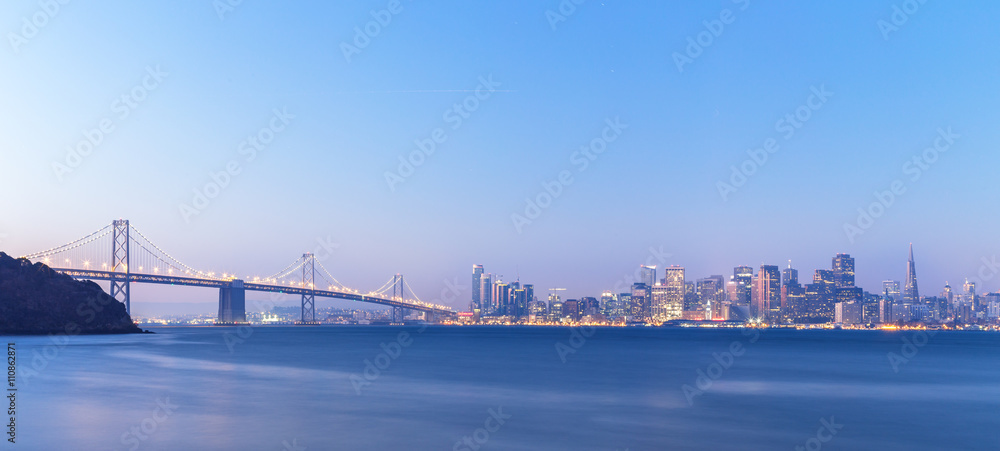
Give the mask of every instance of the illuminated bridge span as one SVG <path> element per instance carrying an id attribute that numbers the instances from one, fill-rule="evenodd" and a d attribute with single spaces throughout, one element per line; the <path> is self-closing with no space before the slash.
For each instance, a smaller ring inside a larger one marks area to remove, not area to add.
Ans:
<path id="1" fill-rule="evenodd" d="M 21 257 L 36 261 L 40 261 L 57 271 L 79 279 L 102 280 L 110 281 L 110 294 L 117 300 L 124 303 L 130 315 L 130 283 L 149 283 L 219 288 L 219 312 L 217 320 L 219 324 L 246 323 L 245 291 L 255 291 L 301 295 L 301 323 L 306 324 L 315 323 L 315 297 L 325 297 L 385 305 L 393 308 L 393 322 L 401 322 L 405 308 L 436 315 L 449 315 L 455 312 L 449 307 L 423 302 L 413 292 L 400 274 L 395 275 L 380 288 L 363 294 L 342 284 L 310 253 L 304 254 L 279 272 L 266 277 L 239 277 L 234 274 L 201 271 L 182 263 L 154 244 L 127 220 L 115 220 L 109 225 L 84 237 L 64 245 Z"/>

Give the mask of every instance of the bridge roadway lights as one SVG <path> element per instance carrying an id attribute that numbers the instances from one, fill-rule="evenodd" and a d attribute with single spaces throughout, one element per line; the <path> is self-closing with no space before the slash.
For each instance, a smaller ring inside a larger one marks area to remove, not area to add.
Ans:
<path id="1" fill-rule="evenodd" d="M 243 280 L 232 280 L 229 286 L 220 288 L 219 299 L 219 311 L 216 325 L 230 325 L 247 324 L 245 305 L 245 290 Z"/>

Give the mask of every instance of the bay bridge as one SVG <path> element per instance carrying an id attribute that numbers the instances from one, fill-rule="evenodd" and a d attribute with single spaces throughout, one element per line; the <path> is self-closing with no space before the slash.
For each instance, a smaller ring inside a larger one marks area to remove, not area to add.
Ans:
<path id="1" fill-rule="evenodd" d="M 451 315 L 455 313 L 450 307 L 423 302 L 413 292 L 401 274 L 396 274 L 378 289 L 364 293 L 347 287 L 332 276 L 313 253 L 305 253 L 279 272 L 263 277 L 239 277 L 235 274 L 201 271 L 181 262 L 154 244 L 127 220 L 119 219 L 90 234 L 69 243 L 21 257 L 34 261 L 40 261 L 56 271 L 78 279 L 110 281 L 110 295 L 125 305 L 127 313 L 131 314 L 130 288 L 132 283 L 165 284 L 219 289 L 219 307 L 216 325 L 246 324 L 246 291 L 266 292 L 301 296 L 301 324 L 317 324 L 315 313 L 315 301 L 317 297 L 334 298 L 388 306 L 392 308 L 392 323 L 401 322 L 406 309 L 425 312 L 427 317 Z"/>

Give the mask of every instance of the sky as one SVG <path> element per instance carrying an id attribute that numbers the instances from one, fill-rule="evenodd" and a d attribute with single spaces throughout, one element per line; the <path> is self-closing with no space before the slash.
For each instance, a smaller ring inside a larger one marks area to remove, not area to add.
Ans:
<path id="1" fill-rule="evenodd" d="M 828 269 L 835 253 L 851 253 L 857 260 L 857 285 L 876 293 L 885 279 L 904 280 L 908 246 L 912 241 L 923 295 L 977 276 L 981 292 L 1000 290 L 997 237 L 1000 94 L 1000 5 L 988 2 L 898 1 L 801 2 L 785 1 L 622 2 L 604 1 L 415 2 L 411 1 L 282 2 L 211 0 L 179 2 L 7 2 L 0 13 L 0 212 L 0 248 L 15 257 L 66 243 L 125 217 L 165 250 L 191 266 L 219 272 L 269 275 L 324 242 L 337 244 L 322 263 L 343 283 L 364 291 L 379 287 L 395 273 L 403 274 L 420 298 L 467 309 L 472 264 L 483 264 L 488 272 L 535 285 L 541 299 L 548 288 L 568 288 L 563 297 L 595 296 L 624 283 L 641 263 L 685 266 L 688 281 L 714 274 L 731 275 L 733 266 L 793 265 L 805 280 L 815 269 Z M 141 312 L 143 303 L 215 303 L 215 290 L 144 287 L 133 292 L 132 308 Z"/>

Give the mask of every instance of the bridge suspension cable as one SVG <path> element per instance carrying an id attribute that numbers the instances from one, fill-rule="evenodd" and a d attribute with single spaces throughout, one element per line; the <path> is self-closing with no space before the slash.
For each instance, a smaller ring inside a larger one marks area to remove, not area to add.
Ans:
<path id="1" fill-rule="evenodd" d="M 108 225 L 88 235 L 67 244 L 55 247 L 47 250 L 26 255 L 21 257 L 31 260 L 41 257 L 47 257 L 81 247 L 105 236 L 110 233 L 111 225 Z"/>
<path id="2" fill-rule="evenodd" d="M 159 254 L 152 251 L 136 238 L 130 236 L 130 240 L 137 245 L 143 250 L 147 252 L 146 256 L 140 255 L 136 256 L 139 264 L 138 267 L 143 268 L 145 264 L 155 264 L 155 260 L 163 263 L 167 266 L 182 272 L 211 279 L 220 280 L 227 279 L 223 277 L 217 277 L 214 272 L 209 272 L 198 270 L 181 262 L 160 248 L 150 240 L 138 229 L 134 226 L 130 225 L 131 230 L 135 232 L 146 243 L 151 247 L 156 250 Z M 130 264 L 134 267 L 138 266 L 134 263 Z"/>
<path id="3" fill-rule="evenodd" d="M 287 266 L 286 268 L 273 275 L 266 277 L 262 278 L 264 281 L 271 280 L 278 281 L 279 279 L 283 279 L 296 271 L 300 268 L 305 264 L 305 260 L 300 257 Z"/>
<path id="4" fill-rule="evenodd" d="M 393 277 L 388 280 L 383 286 L 376 290 L 373 290 L 372 293 L 382 294 L 383 295 L 392 288 L 396 281 L 395 277 Z"/>
<path id="5" fill-rule="evenodd" d="M 413 297 L 413 298 L 419 302 L 423 303 L 425 301 L 423 301 L 417 296 L 413 290 L 408 284 L 408 283 L 404 278 L 403 282 L 407 289 L 409 289 L 410 293 Z"/>
<path id="6" fill-rule="evenodd" d="M 352 290 L 335 278 L 322 264 L 320 260 L 315 260 L 315 262 L 319 267 L 322 271 L 321 276 L 325 273 L 325 275 L 329 277 L 329 281 L 333 282 L 335 285 L 339 285 L 343 289 L 349 291 L 355 291 L 357 290 Z"/>

